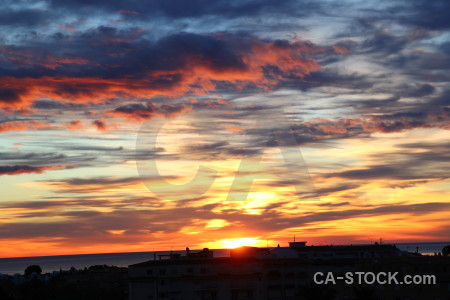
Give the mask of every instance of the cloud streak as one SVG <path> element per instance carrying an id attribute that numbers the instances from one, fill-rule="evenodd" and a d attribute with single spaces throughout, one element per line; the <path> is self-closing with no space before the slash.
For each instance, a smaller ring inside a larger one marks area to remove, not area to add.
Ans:
<path id="1" fill-rule="evenodd" d="M 44 166 L 38 167 L 23 165 L 13 165 L 11 166 L 0 166 L 0 176 L 3 175 L 15 175 L 24 174 L 28 173 L 41 174 L 48 170 L 54 170 L 63 169 L 67 167 L 64 165 Z"/>

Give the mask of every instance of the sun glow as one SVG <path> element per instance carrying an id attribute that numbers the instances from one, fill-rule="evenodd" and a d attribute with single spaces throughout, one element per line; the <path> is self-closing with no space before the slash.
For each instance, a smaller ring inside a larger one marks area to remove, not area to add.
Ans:
<path id="1" fill-rule="evenodd" d="M 239 238 L 235 239 L 225 239 L 218 241 L 214 242 L 215 248 L 233 249 L 236 248 L 243 246 L 254 246 L 256 247 L 265 245 L 266 242 L 264 241 L 253 238 Z"/>

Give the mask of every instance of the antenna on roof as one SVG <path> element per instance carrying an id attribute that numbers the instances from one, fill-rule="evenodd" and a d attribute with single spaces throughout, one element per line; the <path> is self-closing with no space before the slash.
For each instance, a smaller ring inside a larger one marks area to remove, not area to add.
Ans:
<path id="1" fill-rule="evenodd" d="M 295 241 L 295 234 L 294 236 L 294 243 Z"/>

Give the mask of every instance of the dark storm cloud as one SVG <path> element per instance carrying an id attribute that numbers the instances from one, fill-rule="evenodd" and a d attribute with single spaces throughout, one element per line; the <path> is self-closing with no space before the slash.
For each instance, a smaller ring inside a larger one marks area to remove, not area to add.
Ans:
<path id="1" fill-rule="evenodd" d="M 359 51 L 366 54 L 371 53 L 375 53 L 378 55 L 387 55 L 400 52 L 404 47 L 413 41 L 410 37 L 401 35 L 397 36 L 393 34 L 386 31 L 379 31 L 374 33 L 370 37 L 366 39 L 359 45 L 358 44 Z"/>
<path id="2" fill-rule="evenodd" d="M 431 99 L 425 106 L 424 104 L 424 109 L 430 108 L 431 107 L 435 107 L 439 109 L 440 109 L 443 114 L 447 113 L 448 114 L 450 113 L 450 109 L 448 107 L 450 104 L 450 89 L 447 89 L 440 95 L 436 97 Z"/>
<path id="3" fill-rule="evenodd" d="M 145 2 L 135 1 L 116 0 L 112 1 L 102 0 L 91 1 L 87 0 L 65 0 L 59 1 L 55 0 L 51 1 L 53 8 L 64 8 L 79 9 L 80 7 L 84 10 L 90 8 L 102 9 L 106 11 L 120 13 L 129 19 L 139 19 L 164 16 L 172 19 L 211 16 L 216 16 L 226 18 L 256 16 L 266 13 L 295 13 L 295 15 L 303 15 L 313 11 L 318 11 L 321 5 L 313 1 L 308 2 L 304 1 L 301 2 L 289 0 L 274 1 L 268 0 L 256 1 L 258 0 L 242 1 L 234 0 L 230 1 L 222 0 L 215 1 L 201 0 L 190 1 L 188 2 L 182 0 L 160 1 L 149 1 Z"/>
<path id="4" fill-rule="evenodd" d="M 427 96 L 431 94 L 435 91 L 435 87 L 433 85 L 429 84 L 422 84 L 414 89 L 409 91 L 405 93 L 405 96 L 410 97 L 422 97 Z"/>
<path id="5" fill-rule="evenodd" d="M 449 1 L 443 0 L 435 0 L 431 1 L 421 0 L 413 0 L 409 1 L 401 1 L 399 5 L 390 11 L 395 14 L 398 12 L 400 21 L 406 24 L 428 29 L 433 30 L 445 30 L 450 28 L 450 20 L 448 17 L 448 13 L 450 10 L 450 5 Z"/>
<path id="6" fill-rule="evenodd" d="M 4 88 L 0 87 L 0 102 L 2 102 L 6 104 L 13 104 L 21 102 L 20 95 L 23 90 L 7 88 Z"/>
<path id="7" fill-rule="evenodd" d="M 192 33 L 181 33 L 170 35 L 155 42 L 142 38 L 142 30 L 138 28 L 118 29 L 112 27 L 100 26 L 81 33 L 68 34 L 62 34 L 57 38 L 49 39 L 37 42 L 29 41 L 29 46 L 3 46 L 7 51 L 4 61 L 10 63 L 10 68 L 2 70 L 2 75 L 25 76 L 32 74 L 39 74 L 39 77 L 56 75 L 84 77 L 101 76 L 112 78 L 122 77 L 126 75 L 140 78 L 150 70 L 178 70 L 186 65 L 188 59 L 193 56 L 213 62 L 211 67 L 216 70 L 237 68 L 241 69 L 245 67 L 233 44 L 217 37 L 200 35 Z M 162 78 L 160 78 L 160 84 L 171 83 Z M 96 64 L 88 64 L 89 60 Z M 71 84 L 65 88 L 70 89 Z M 29 57 L 33 55 L 33 61 Z M 54 47 L 55 43 L 59 47 Z"/>
<path id="8" fill-rule="evenodd" d="M 28 9 L 16 10 L 4 8 L 0 12 L 0 26 L 4 25 L 11 26 L 36 26 L 40 24 L 44 23 L 48 21 L 52 18 L 53 13 L 50 11 L 39 9 Z"/>
<path id="9" fill-rule="evenodd" d="M 158 62 L 161 68 L 169 69 L 178 67 L 185 64 L 187 59 L 192 55 L 209 60 L 213 63 L 212 68 L 217 70 L 232 69 L 245 69 L 246 66 L 238 52 L 235 51 L 240 49 L 238 48 L 233 48 L 239 45 L 237 44 L 233 45 L 233 41 L 227 41 L 219 37 L 205 36 L 187 33 L 181 33 L 163 38 L 155 48 L 156 53 L 162 56 L 163 61 Z"/>
<path id="10" fill-rule="evenodd" d="M 67 109 L 82 108 L 86 106 L 87 105 L 71 103 L 66 103 L 57 101 L 49 100 L 37 100 L 33 102 L 32 107 L 35 108 L 43 110 L 58 109 Z"/>
<path id="11" fill-rule="evenodd" d="M 53 103 L 38 99 L 47 97 L 59 101 L 96 104 L 105 103 L 116 96 L 135 98 L 151 98 L 159 95 L 172 96 L 205 94 L 208 90 L 220 90 L 221 86 L 234 90 L 242 90 L 246 88 L 261 90 L 275 87 L 278 81 L 301 79 L 310 72 L 316 70 L 320 67 L 312 58 L 313 54 L 319 50 L 313 44 L 299 41 L 262 40 L 250 35 L 177 33 L 153 41 L 143 37 L 142 30 L 138 28 L 118 29 L 111 27 L 100 26 L 83 32 L 60 36 L 57 40 L 47 39 L 18 46 L 4 45 L 5 53 L 2 59 L 8 67 L 0 70 L 3 80 L 0 104 L 7 106 L 19 105 L 26 106 L 30 101 L 45 109 L 51 108 Z M 159 108 L 167 115 L 177 113 L 178 107 L 166 104 Z M 94 124 L 100 130 L 107 130 L 108 126 L 101 120 L 97 120 Z M 124 112 L 123 106 L 115 112 Z"/>

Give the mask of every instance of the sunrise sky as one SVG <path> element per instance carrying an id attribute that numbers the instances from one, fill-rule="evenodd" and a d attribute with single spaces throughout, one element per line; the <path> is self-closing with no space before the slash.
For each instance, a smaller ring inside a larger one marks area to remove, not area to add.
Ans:
<path id="1" fill-rule="evenodd" d="M 3 0 L 0 9 L 0 257 L 165 250 L 186 248 L 285 245 L 294 238 L 313 244 L 368 243 L 382 238 L 387 242 L 450 241 L 450 88 L 450 1 L 388 1 L 251 1 L 187 1 L 63 0 L 53 1 Z"/>

